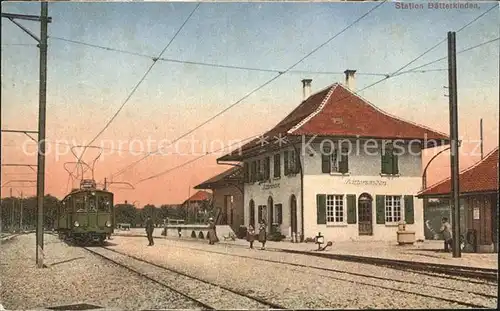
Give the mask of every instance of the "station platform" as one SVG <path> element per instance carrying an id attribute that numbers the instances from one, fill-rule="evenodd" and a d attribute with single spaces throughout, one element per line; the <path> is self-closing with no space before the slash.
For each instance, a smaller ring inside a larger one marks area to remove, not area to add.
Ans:
<path id="1" fill-rule="evenodd" d="M 291 251 L 306 255 L 316 255 L 320 253 L 366 257 L 395 260 L 401 260 L 433 264 L 442 264 L 491 269 L 498 269 L 498 253 L 462 253 L 460 258 L 454 258 L 451 252 L 443 252 L 443 241 L 437 240 L 428 240 L 410 245 L 400 246 L 397 242 L 367 241 L 354 241 L 338 242 L 332 241 L 333 245 L 324 251 L 317 252 L 318 245 L 311 243 L 293 243 L 289 241 L 282 241 L 278 242 L 270 241 L 266 241 L 266 251 L 273 251 L 284 252 Z M 208 243 L 207 240 L 198 239 L 187 237 L 166 237 L 161 235 L 162 229 L 156 228 L 153 235 L 156 238 L 184 241 L 187 243 Z M 225 240 L 219 235 L 219 244 L 237 247 L 249 247 L 249 243 L 245 239 Z M 128 231 L 116 231 L 114 235 L 121 236 L 146 236 L 145 230 L 140 228 L 133 228 Z M 258 241 L 254 241 L 254 248 L 259 249 L 261 245 Z"/>

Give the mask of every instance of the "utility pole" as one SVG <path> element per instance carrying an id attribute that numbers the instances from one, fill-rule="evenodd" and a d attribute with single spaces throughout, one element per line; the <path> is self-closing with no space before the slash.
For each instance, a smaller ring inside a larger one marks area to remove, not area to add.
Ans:
<path id="1" fill-rule="evenodd" d="M 45 164 L 45 157 L 46 113 L 46 93 L 47 71 L 47 50 L 48 28 L 48 2 L 41 2 L 40 29 L 40 40 L 39 47 L 40 51 L 39 94 L 39 125 L 38 129 L 39 137 L 37 183 L 37 196 L 38 208 L 37 231 L 37 265 L 39 268 L 43 268 L 44 253 L 43 255 L 44 238 L 43 234 L 44 230 L 44 208 Z"/>
<path id="2" fill-rule="evenodd" d="M 448 62 L 449 84 L 449 102 L 450 124 L 451 153 L 450 157 L 451 165 L 451 201 L 450 199 L 453 222 L 453 257 L 457 258 L 461 257 L 460 240 L 460 202 L 459 179 L 459 159 L 458 126 L 457 88 L 456 61 L 456 32 L 448 32 Z"/>
<path id="3" fill-rule="evenodd" d="M 481 155 L 481 159 L 482 161 L 484 157 L 483 146 L 483 120 L 481 117 L 480 122 L 480 149 Z"/>
<path id="4" fill-rule="evenodd" d="M 36 261 L 39 268 L 43 268 L 43 210 L 44 188 L 45 162 L 45 133 L 46 111 L 46 89 L 47 67 L 47 49 L 48 25 L 52 20 L 48 15 L 48 3 L 44 0 L 41 4 L 41 16 L 6 13 L 1 12 L 1 17 L 7 18 L 31 37 L 38 42 L 37 46 L 40 50 L 39 94 L 39 113 L 38 140 L 38 153 L 37 176 L 37 209 L 38 207 L 37 220 L 36 249 Z M 40 22 L 40 39 L 27 28 L 16 21 L 17 19 Z M 26 134 L 26 131 L 20 131 Z"/>

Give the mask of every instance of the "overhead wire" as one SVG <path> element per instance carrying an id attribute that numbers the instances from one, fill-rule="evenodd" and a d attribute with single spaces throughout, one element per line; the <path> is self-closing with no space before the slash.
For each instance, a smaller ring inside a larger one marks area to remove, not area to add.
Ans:
<path id="1" fill-rule="evenodd" d="M 443 42 L 441 41 L 440 43 L 433 46 L 422 53 L 412 60 L 401 67 L 399 69 L 389 76 L 387 76 L 367 86 L 358 91 L 352 93 L 336 101 L 337 102 L 342 101 L 348 98 L 374 86 L 390 78 L 397 76 L 397 74 L 405 68 L 433 50 Z M 153 179 L 166 174 L 175 170 L 204 157 L 209 154 L 206 154 L 194 159 L 179 165 L 175 167 L 153 175 L 139 180 L 135 185 L 136 185 L 145 181 Z M 477 17 L 475 19 L 456 31 L 457 33 L 463 30 L 479 19 L 486 14 L 484 13 L 479 16 L 481 17 Z M 492 10 L 491 7 L 486 13 Z M 497 5 L 492 8 L 497 6 Z"/>
<path id="2" fill-rule="evenodd" d="M 276 75 L 248 93 L 238 100 L 229 106 L 225 108 L 213 116 L 209 118 L 200 124 L 177 138 L 172 142 L 168 145 L 171 146 L 179 140 L 190 134 L 203 126 L 234 107 L 259 90 L 270 84 L 284 74 L 288 72 L 314 53 L 326 45 L 353 26 L 372 12 L 378 8 L 386 2 L 385 0 L 378 4 L 344 28 L 326 41 L 314 49 L 292 65 L 283 71 L 280 72 Z M 112 174 L 111 178 L 119 175 L 128 169 L 148 158 L 149 156 L 158 152 L 158 150 L 154 151 L 156 152 L 151 152 L 145 156 L 136 161 L 124 168 L 120 170 L 116 173 Z"/>
<path id="3" fill-rule="evenodd" d="M 88 146 L 92 145 L 93 142 L 107 129 L 124 107 L 128 102 L 132 96 L 145 79 L 152 69 L 158 60 L 168 48 L 172 43 L 177 36 L 198 8 L 201 3 L 197 3 L 195 7 L 184 21 L 177 31 L 165 47 L 159 54 L 158 57 L 152 59 L 153 61 L 149 68 L 148 68 L 146 72 L 132 90 L 129 94 L 125 100 L 116 112 L 100 132 L 91 140 L 89 144 L 85 146 L 77 162 L 80 163 L 81 160 Z"/>
<path id="4" fill-rule="evenodd" d="M 203 62 L 182 60 L 167 58 L 159 57 L 158 60 L 167 62 L 211 67 L 220 68 L 242 70 L 262 72 L 277 73 L 283 72 L 283 70 L 275 69 L 271 69 L 251 67 L 231 65 L 211 63 Z M 136 56 L 148 58 L 155 58 L 151 56 L 146 54 L 120 49 L 113 48 L 100 45 L 92 44 L 80 41 L 58 37 L 52 36 L 48 38 L 54 39 L 96 48 L 102 49 L 104 50 L 117 52 Z M 291 70 L 287 73 L 316 74 L 343 74 L 343 72 L 329 71 L 296 70 Z M 359 72 L 356 74 L 361 75 L 384 76 L 384 73 L 367 73 Z"/>

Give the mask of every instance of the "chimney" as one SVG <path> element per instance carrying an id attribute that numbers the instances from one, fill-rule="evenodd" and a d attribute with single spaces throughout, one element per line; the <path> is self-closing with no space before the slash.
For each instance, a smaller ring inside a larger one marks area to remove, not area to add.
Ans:
<path id="1" fill-rule="evenodd" d="M 355 74 L 356 70 L 349 70 L 349 69 L 344 71 L 345 75 L 345 84 L 351 91 L 355 91 Z"/>
<path id="2" fill-rule="evenodd" d="M 311 94 L 311 85 L 312 79 L 304 79 L 302 80 L 303 88 L 303 100 L 306 100 Z"/>

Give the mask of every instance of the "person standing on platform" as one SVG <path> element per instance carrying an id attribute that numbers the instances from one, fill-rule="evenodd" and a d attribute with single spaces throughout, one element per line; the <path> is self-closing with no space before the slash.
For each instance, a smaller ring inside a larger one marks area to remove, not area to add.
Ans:
<path id="1" fill-rule="evenodd" d="M 247 240 L 250 244 L 250 249 L 253 249 L 253 245 L 255 238 L 255 230 L 252 225 L 249 225 L 249 227 L 247 233 Z"/>
<path id="2" fill-rule="evenodd" d="M 267 240 L 267 236 L 266 227 L 264 220 L 263 219 L 260 223 L 259 232 L 259 238 L 258 238 L 260 243 L 262 243 L 262 245 L 261 249 L 264 250 L 265 248 L 265 244 Z"/>
<path id="3" fill-rule="evenodd" d="M 148 246 L 153 246 L 154 244 L 153 237 L 154 225 L 150 215 L 149 217 L 148 215 L 145 225 L 146 232 L 149 243 Z"/>
<path id="4" fill-rule="evenodd" d="M 209 240 L 209 244 L 212 245 L 219 241 L 219 240 L 216 233 L 216 226 L 214 222 L 213 218 L 209 218 L 209 226 L 208 230 Z"/>
<path id="5" fill-rule="evenodd" d="M 442 221 L 442 225 L 440 231 L 443 235 L 444 241 L 444 250 L 445 252 L 449 252 L 453 247 L 452 231 L 452 227 L 447 218 L 443 216 Z"/>

